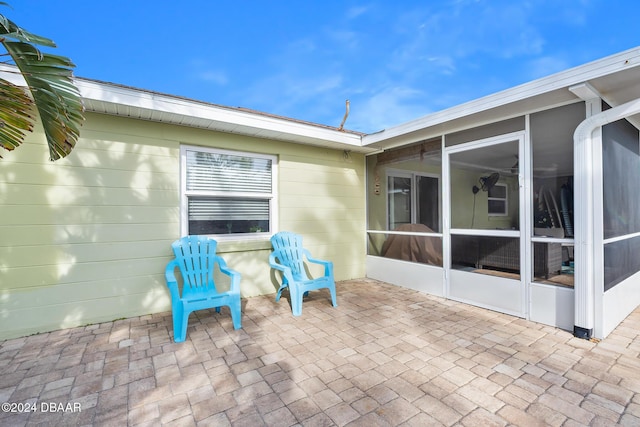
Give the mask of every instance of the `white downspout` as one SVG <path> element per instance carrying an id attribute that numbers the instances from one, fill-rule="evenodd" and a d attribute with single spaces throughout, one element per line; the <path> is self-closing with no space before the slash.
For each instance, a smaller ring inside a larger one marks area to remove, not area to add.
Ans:
<path id="1" fill-rule="evenodd" d="M 599 113 L 585 119 L 576 129 L 574 133 L 574 166 L 575 170 L 574 187 L 574 230 L 575 240 L 574 259 L 576 268 L 574 279 L 575 305 L 574 336 L 589 339 L 593 336 L 595 324 L 595 303 L 596 293 L 594 276 L 602 278 L 602 273 L 596 275 L 595 267 L 602 266 L 601 256 L 595 256 L 596 248 L 594 242 L 596 241 L 595 231 L 602 232 L 602 224 L 595 224 L 594 217 L 595 208 L 602 210 L 602 206 L 595 206 L 594 199 L 594 169 L 601 165 L 594 165 L 594 152 L 593 133 L 601 127 L 609 123 L 640 113 L 640 98 Z M 602 235 L 596 240 L 602 242 Z M 602 159 L 598 152 L 597 159 Z"/>

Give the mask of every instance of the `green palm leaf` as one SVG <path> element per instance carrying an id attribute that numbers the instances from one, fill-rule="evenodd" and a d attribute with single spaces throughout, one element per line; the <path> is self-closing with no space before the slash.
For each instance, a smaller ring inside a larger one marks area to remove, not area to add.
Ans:
<path id="1" fill-rule="evenodd" d="M 15 24 L 0 14 L 0 41 L 27 83 L 28 93 L 24 89 L 0 78 L 0 143 L 6 150 L 12 150 L 20 145 L 25 137 L 25 132 L 33 130 L 34 119 L 31 113 L 34 105 L 40 117 L 48 144 L 51 160 L 62 158 L 70 153 L 78 140 L 81 126 L 84 120 L 84 110 L 79 91 L 73 82 L 73 70 L 75 66 L 68 58 L 40 51 L 36 46 L 55 47 L 55 43 L 49 39 L 29 33 Z"/>
<path id="2" fill-rule="evenodd" d="M 32 100 L 24 89 L 5 80 L 0 79 L 0 143 L 2 147 L 8 150 L 12 150 L 18 146 L 24 139 L 27 131 L 33 130 L 33 118 L 30 114 L 31 110 Z"/>

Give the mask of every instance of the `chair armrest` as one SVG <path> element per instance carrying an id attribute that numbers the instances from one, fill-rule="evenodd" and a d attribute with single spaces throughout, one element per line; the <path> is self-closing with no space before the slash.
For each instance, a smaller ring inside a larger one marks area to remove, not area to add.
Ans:
<path id="1" fill-rule="evenodd" d="M 283 273 L 285 282 L 288 283 L 292 283 L 294 282 L 292 273 L 291 268 L 281 264 L 276 261 L 276 256 L 275 252 L 272 252 L 269 257 L 269 264 L 271 267 L 280 271 Z"/>
<path id="2" fill-rule="evenodd" d="M 177 281 L 175 274 L 175 269 L 179 267 L 179 265 L 176 259 L 174 259 L 168 263 L 165 270 L 165 278 L 173 301 L 177 301 L 181 299 L 180 298 L 178 286 Z"/>
<path id="3" fill-rule="evenodd" d="M 240 286 L 241 274 L 237 271 L 229 268 L 223 258 L 219 256 L 216 256 L 216 261 L 219 265 L 220 271 L 231 278 L 231 282 L 229 291 L 232 293 L 240 293 Z"/>
<path id="4" fill-rule="evenodd" d="M 315 258 L 313 258 L 308 250 L 305 250 L 305 254 L 307 258 L 308 261 L 312 263 L 324 265 L 325 269 L 325 276 L 333 276 L 333 262 L 331 261 L 323 260 Z"/>
<path id="5" fill-rule="evenodd" d="M 275 252 L 272 252 L 269 256 L 269 265 L 273 268 L 277 269 L 281 271 L 284 271 L 285 267 L 286 269 L 287 267 L 281 264 L 280 264 L 276 261 L 276 257 Z"/>

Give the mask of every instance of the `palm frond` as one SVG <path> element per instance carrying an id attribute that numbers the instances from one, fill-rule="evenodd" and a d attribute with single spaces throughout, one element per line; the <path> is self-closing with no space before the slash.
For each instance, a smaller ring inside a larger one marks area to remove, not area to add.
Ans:
<path id="1" fill-rule="evenodd" d="M 0 81 L 0 96 L 4 95 L 8 100 L 0 106 L 0 144 L 5 148 L 10 150 L 21 144 L 25 136 L 24 132 L 32 130 L 34 118 L 29 114 L 32 104 L 36 107 L 42 123 L 49 148 L 50 157 L 52 161 L 65 157 L 72 151 L 79 137 L 80 127 L 84 120 L 84 108 L 79 91 L 73 81 L 73 69 L 75 65 L 68 58 L 40 51 L 35 45 L 56 47 L 52 40 L 27 32 L 0 14 L 0 41 L 25 79 L 29 91 L 33 100 L 22 91 L 23 97 L 19 98 L 17 87 L 5 81 Z"/>
<path id="2" fill-rule="evenodd" d="M 32 110 L 33 101 L 24 88 L 13 84 L 3 79 L 0 79 L 0 145 L 7 150 L 11 151 L 20 145 L 24 139 L 27 131 L 33 131 L 33 122 L 34 118 L 31 114 Z"/>

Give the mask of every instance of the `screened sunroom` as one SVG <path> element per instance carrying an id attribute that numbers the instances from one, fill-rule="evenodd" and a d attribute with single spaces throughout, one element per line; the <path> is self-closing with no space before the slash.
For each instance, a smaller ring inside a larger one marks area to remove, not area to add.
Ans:
<path id="1" fill-rule="evenodd" d="M 640 218 L 640 139 L 634 109 L 627 107 L 610 108 L 633 101 L 633 93 L 640 97 L 640 73 L 634 65 L 620 71 L 618 63 L 637 64 L 638 52 L 630 51 L 457 107 L 363 138 L 380 151 L 367 157 L 367 276 L 421 291 L 573 331 L 576 336 L 604 338 L 640 301 Z M 584 139 L 579 131 L 593 123 Z"/>

